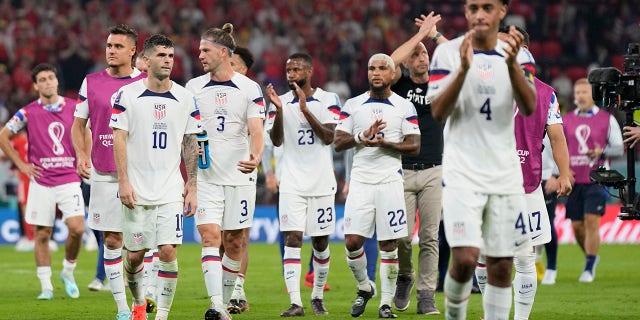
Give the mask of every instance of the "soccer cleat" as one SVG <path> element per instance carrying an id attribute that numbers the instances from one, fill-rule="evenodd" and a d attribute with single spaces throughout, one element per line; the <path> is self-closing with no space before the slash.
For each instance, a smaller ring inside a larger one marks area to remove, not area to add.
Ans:
<path id="1" fill-rule="evenodd" d="M 91 291 L 100 291 L 105 290 L 105 287 L 100 279 L 95 278 L 95 279 L 92 280 L 88 286 L 88 289 Z"/>
<path id="2" fill-rule="evenodd" d="M 310 272 L 308 272 L 305 276 L 304 286 L 308 287 L 309 288 L 313 288 L 314 278 L 314 271 Z M 329 291 L 330 289 L 330 285 L 329 287 L 328 283 L 325 283 L 323 290 L 324 291 Z"/>
<path id="3" fill-rule="evenodd" d="M 289 308 L 280 314 L 281 317 L 289 317 L 304 316 L 305 314 L 303 307 L 292 303 Z"/>
<path id="4" fill-rule="evenodd" d="M 127 311 L 121 311 L 116 314 L 116 320 L 130 320 L 131 318 L 131 312 Z"/>
<path id="5" fill-rule="evenodd" d="M 440 312 L 435 305 L 434 298 L 434 292 L 427 290 L 419 290 L 417 293 L 417 298 L 418 302 L 417 307 L 417 314 L 433 315 L 437 315 L 441 313 Z"/>
<path id="6" fill-rule="evenodd" d="M 545 268 L 542 262 L 540 261 L 539 261 L 535 262 L 536 273 L 537 275 L 537 280 L 539 281 L 543 280 L 543 279 L 545 272 Z"/>
<path id="7" fill-rule="evenodd" d="M 579 278 L 579 282 L 589 283 L 593 282 L 594 278 L 591 272 L 584 270 Z"/>
<path id="8" fill-rule="evenodd" d="M 49 290 L 44 290 L 37 296 L 37 300 L 52 300 L 53 298 L 53 292 Z"/>
<path id="9" fill-rule="evenodd" d="M 317 315 L 326 315 L 329 313 L 328 312 L 325 307 L 324 304 L 323 300 L 319 298 L 315 298 L 311 300 L 311 306 L 314 314 Z"/>
<path id="10" fill-rule="evenodd" d="M 415 281 L 412 274 L 408 274 L 404 275 L 398 275 L 396 282 L 396 289 L 394 299 L 394 303 L 397 310 L 402 311 L 406 310 L 410 303 L 410 297 L 411 291 Z"/>
<path id="11" fill-rule="evenodd" d="M 547 269 L 541 282 L 542 285 L 554 285 L 556 282 L 557 270 Z"/>
<path id="12" fill-rule="evenodd" d="M 227 307 L 227 311 L 231 314 L 239 314 L 245 312 L 249 310 L 249 305 L 247 301 L 245 300 L 231 299 Z"/>
<path id="13" fill-rule="evenodd" d="M 208 309 L 205 313 L 204 319 L 207 320 L 230 320 L 232 319 L 227 310 L 223 308 L 219 309 L 215 308 L 213 305 L 212 307 Z"/>
<path id="14" fill-rule="evenodd" d="M 357 296 L 353 304 L 351 309 L 351 313 L 352 317 L 358 317 L 364 313 L 366 306 L 367 302 L 372 298 L 374 291 L 373 287 L 371 287 L 371 291 L 358 290 Z"/>
<path id="15" fill-rule="evenodd" d="M 397 318 L 397 314 L 396 316 L 392 311 L 390 306 L 385 304 L 386 305 L 382 305 L 379 309 L 379 318 Z"/>
<path id="16" fill-rule="evenodd" d="M 146 306 L 146 312 L 149 313 L 156 313 L 157 311 L 157 307 L 156 302 L 154 298 L 154 296 L 152 292 L 147 292 L 146 296 L 145 294 Z"/>
<path id="17" fill-rule="evenodd" d="M 60 278 L 63 283 L 65 286 L 65 291 L 69 298 L 75 299 L 79 298 L 80 294 L 80 293 L 72 273 L 71 275 L 67 274 L 64 271 L 60 273 Z"/>
<path id="18" fill-rule="evenodd" d="M 140 306 L 133 304 L 131 315 L 131 320 L 147 320 L 146 303 L 144 305 L 140 305 Z"/>

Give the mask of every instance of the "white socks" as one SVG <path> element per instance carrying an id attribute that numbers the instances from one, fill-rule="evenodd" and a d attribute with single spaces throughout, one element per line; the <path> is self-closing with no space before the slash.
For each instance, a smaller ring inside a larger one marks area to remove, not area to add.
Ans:
<path id="1" fill-rule="evenodd" d="M 298 248 L 285 246 L 284 249 L 283 265 L 285 282 L 290 298 L 291 303 L 297 305 L 302 306 L 302 303 L 300 293 L 300 284 L 301 264 L 300 259 L 301 253 L 301 248 Z"/>
<path id="2" fill-rule="evenodd" d="M 138 306 L 145 304 L 145 289 L 143 281 L 144 271 L 144 264 L 142 264 L 134 268 L 134 267 L 129 264 L 129 261 L 125 261 L 124 266 L 125 273 L 132 296 L 134 304 Z"/>
<path id="3" fill-rule="evenodd" d="M 167 319 L 174 297 L 177 285 L 178 275 L 178 264 L 177 260 L 169 262 L 159 261 L 158 280 L 158 285 L 156 294 L 157 298 L 157 310 L 156 319 Z"/>
<path id="4" fill-rule="evenodd" d="M 512 296 L 511 293 L 511 287 L 504 288 L 496 287 L 488 283 L 483 297 L 484 319 L 487 320 L 509 320 L 509 316 L 511 305 Z"/>
<path id="5" fill-rule="evenodd" d="M 201 263 L 207 292 L 213 306 L 220 308 L 224 307 L 223 306 L 222 281 L 222 268 L 221 259 L 219 253 L 219 248 L 209 247 L 203 247 L 201 251 Z"/>
<path id="6" fill-rule="evenodd" d="M 226 305 L 229 301 L 235 287 L 235 283 L 241 266 L 241 261 L 232 260 L 225 254 L 222 258 L 221 262 L 222 266 L 222 281 L 223 303 Z"/>
<path id="7" fill-rule="evenodd" d="M 328 275 L 329 271 L 330 259 L 330 250 L 328 245 L 324 251 L 318 251 L 315 249 L 313 249 L 313 257 L 314 279 L 314 284 L 311 296 L 312 299 L 323 299 L 324 287 L 327 282 Z"/>
<path id="8" fill-rule="evenodd" d="M 350 269 L 355 278 L 358 283 L 358 289 L 368 292 L 372 291 L 371 285 L 369 281 L 366 268 L 367 264 L 366 255 L 363 248 L 361 248 L 355 251 L 347 251 L 347 262 Z"/>
<path id="9" fill-rule="evenodd" d="M 513 282 L 514 300 L 514 320 L 524 320 L 528 319 L 532 309 L 537 288 L 537 277 L 535 265 L 536 257 L 535 253 L 530 252 L 525 255 L 514 257 L 514 261 L 516 272 Z"/>
<path id="10" fill-rule="evenodd" d="M 461 283 L 453 279 L 447 271 L 444 282 L 445 302 L 445 316 L 447 320 L 465 320 L 466 318 L 467 308 L 468 302 L 472 287 L 472 279 L 464 283 Z"/>
<path id="11" fill-rule="evenodd" d="M 384 251 L 380 251 L 380 275 L 381 295 L 380 306 L 385 305 L 392 306 L 391 302 L 395 294 L 399 266 L 397 249 L 389 252 Z"/>
<path id="12" fill-rule="evenodd" d="M 126 295 L 123 276 L 122 248 L 119 248 L 111 250 L 104 245 L 104 255 L 103 253 L 105 271 L 106 275 L 109 280 L 109 287 L 110 287 L 119 312 L 124 311 L 129 311 L 129 307 L 126 299 Z"/>
<path id="13" fill-rule="evenodd" d="M 41 285 L 41 290 L 44 291 L 53 291 L 53 288 L 51 280 L 52 271 L 50 266 L 38 266 L 37 269 L 37 277 L 39 278 Z"/>

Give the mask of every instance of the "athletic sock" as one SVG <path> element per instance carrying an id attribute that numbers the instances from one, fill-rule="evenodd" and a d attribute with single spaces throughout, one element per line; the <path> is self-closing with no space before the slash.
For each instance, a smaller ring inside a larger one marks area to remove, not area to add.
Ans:
<path id="1" fill-rule="evenodd" d="M 508 320 L 512 301 L 511 287 L 502 288 L 487 284 L 485 293 L 483 297 L 484 319 L 489 320 Z"/>
<path id="2" fill-rule="evenodd" d="M 158 288 L 156 293 L 157 299 L 157 310 L 156 319 L 158 318 L 167 319 L 174 298 L 177 285 L 178 275 L 178 264 L 177 260 L 169 262 L 159 261 L 158 280 Z"/>
<path id="3" fill-rule="evenodd" d="M 328 245 L 324 251 L 318 251 L 315 249 L 313 249 L 313 267 L 315 271 L 314 278 L 314 283 L 312 292 L 311 297 L 313 299 L 323 299 L 324 287 L 327 282 L 328 275 L 329 271 L 330 261 L 330 250 Z"/>
<path id="4" fill-rule="evenodd" d="M 381 259 L 380 264 L 380 277 L 381 293 L 380 306 L 385 305 L 391 306 L 391 302 L 395 293 L 399 267 L 398 256 L 398 250 L 394 249 L 393 251 L 380 251 L 380 255 Z"/>
<path id="5" fill-rule="evenodd" d="M 221 259 L 219 253 L 219 248 L 211 247 L 203 247 L 201 251 L 201 264 L 208 295 L 210 298 L 212 306 L 215 306 L 221 308 L 223 304 L 222 283 L 222 270 Z"/>
<path id="6" fill-rule="evenodd" d="M 53 291 L 53 288 L 51 279 L 52 271 L 50 266 L 38 266 L 37 269 L 37 277 L 39 278 L 41 285 L 41 290 L 44 291 Z"/>
<path id="7" fill-rule="evenodd" d="M 123 276 L 122 248 L 112 249 L 108 249 L 105 244 L 104 249 L 104 262 L 105 272 L 109 280 L 109 286 L 117 306 L 119 312 L 130 310 L 127 302 Z"/>
<path id="8" fill-rule="evenodd" d="M 234 289 L 236 280 L 241 266 L 241 261 L 234 260 L 228 257 L 225 252 L 222 258 L 221 265 L 222 263 L 222 281 L 223 303 L 226 305 L 229 301 Z"/>
<path id="9" fill-rule="evenodd" d="M 301 248 L 285 246 L 284 249 L 283 265 L 285 284 L 290 297 L 290 303 L 302 306 L 302 303 L 300 293 L 300 285 L 301 263 L 300 259 L 301 255 Z"/>
<path id="10" fill-rule="evenodd" d="M 145 288 L 143 282 L 144 272 L 144 263 L 136 267 L 130 265 L 129 261 L 125 259 L 124 266 L 125 273 L 129 288 L 132 294 L 132 298 L 135 305 L 139 306 L 145 304 Z"/>
<path id="11" fill-rule="evenodd" d="M 354 251 L 347 251 L 347 261 L 348 265 L 358 284 L 358 289 L 368 292 L 372 290 L 367 274 L 367 262 L 366 255 L 362 247 Z"/>
<path id="12" fill-rule="evenodd" d="M 466 320 L 467 307 L 469 298 L 473 284 L 471 279 L 463 283 L 454 280 L 447 271 L 444 282 L 445 302 L 445 310 L 446 319 L 451 320 Z"/>
<path id="13" fill-rule="evenodd" d="M 535 255 L 532 251 L 524 255 L 514 257 L 514 263 L 516 271 L 516 274 L 513 281 L 514 301 L 514 320 L 524 320 L 528 319 L 532 309 L 537 288 L 537 278 L 535 264 Z"/>

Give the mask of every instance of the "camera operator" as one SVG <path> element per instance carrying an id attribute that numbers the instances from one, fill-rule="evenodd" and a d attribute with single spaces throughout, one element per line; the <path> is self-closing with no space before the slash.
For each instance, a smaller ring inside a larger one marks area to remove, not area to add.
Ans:
<path id="1" fill-rule="evenodd" d="M 622 156 L 624 151 L 622 137 L 619 125 L 614 117 L 606 111 L 595 106 L 590 85 L 587 79 L 578 79 L 574 86 L 574 97 L 577 108 L 563 117 L 564 123 L 564 129 L 570 156 L 570 169 L 575 173 L 575 185 L 572 192 L 568 198 L 566 206 L 566 217 L 572 220 L 572 226 L 577 241 L 586 256 L 586 262 L 584 270 L 579 278 L 579 282 L 592 282 L 595 277 L 595 270 L 599 259 L 597 255 L 600 243 L 599 229 L 601 216 L 605 213 L 605 206 L 607 198 L 607 192 L 602 186 L 592 183 L 588 174 L 599 166 L 608 164 L 607 157 Z"/>

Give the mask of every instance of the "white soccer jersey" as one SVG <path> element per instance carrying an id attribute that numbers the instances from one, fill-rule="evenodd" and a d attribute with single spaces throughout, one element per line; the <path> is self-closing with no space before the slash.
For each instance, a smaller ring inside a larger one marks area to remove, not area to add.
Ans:
<path id="1" fill-rule="evenodd" d="M 516 153 L 513 116 L 514 96 L 505 60 L 505 53 L 503 49 L 507 44 L 499 40 L 494 50 L 486 51 L 475 50 L 471 66 L 468 71 L 454 108 L 447 121 L 444 132 L 443 173 L 443 183 L 448 186 L 468 189 L 479 192 L 497 194 L 510 194 L 523 193 L 523 179 L 518 157 Z M 464 37 L 459 37 L 437 47 L 432 59 L 428 94 L 431 100 L 445 89 L 460 67 L 460 56 L 459 49 Z M 528 63 L 519 59 L 520 65 L 532 64 L 533 60 Z"/>
<path id="2" fill-rule="evenodd" d="M 280 185 L 278 190 L 282 193 L 291 193 L 306 196 L 324 196 L 336 193 L 336 181 L 333 169 L 333 160 L 331 146 L 323 143 L 313 130 L 303 114 L 300 110 L 298 98 L 290 91 L 279 97 L 283 105 L 283 115 L 284 138 L 282 148 L 282 157 L 279 162 Z M 306 98 L 308 110 L 323 124 L 338 124 L 340 112 L 340 103 L 339 98 L 336 94 L 317 88 L 313 96 Z M 271 104 L 268 119 L 266 124 L 267 132 L 271 131 L 275 118 L 270 115 L 276 113 L 276 107 Z"/>
<path id="3" fill-rule="evenodd" d="M 230 81 L 222 82 L 213 81 L 208 73 L 190 80 L 185 87 L 194 94 L 201 114 L 203 124 L 208 133 L 211 159 L 211 166 L 207 169 L 199 169 L 198 179 L 220 185 L 249 185 L 256 184 L 257 169 L 248 175 L 238 170 L 238 161 L 249 161 L 250 151 L 250 142 L 248 130 L 248 119 L 253 118 L 265 119 L 264 99 L 260 86 L 254 81 L 236 72 Z"/>
<path id="4" fill-rule="evenodd" d="M 386 122 L 387 126 L 382 132 L 385 140 L 396 143 L 403 141 L 405 136 L 413 134 L 420 135 L 416 111 L 413 103 L 394 93 L 389 98 L 382 100 L 371 98 L 368 91 L 358 96 L 346 101 L 341 111 L 339 124 L 335 130 L 341 130 L 353 135 L 368 129 L 375 120 L 382 119 Z M 351 180 L 369 184 L 377 184 L 403 180 L 401 160 L 401 154 L 381 147 L 367 147 L 360 144 L 356 145 L 351 174 Z"/>
<path id="5" fill-rule="evenodd" d="M 184 181 L 179 169 L 181 158 L 181 148 L 184 135 L 202 132 L 198 107 L 192 94 L 183 87 L 174 82 L 170 90 L 164 93 L 156 93 L 149 90 L 144 86 L 143 79 L 122 87 L 117 93 L 113 108 L 110 127 L 128 131 L 127 146 L 127 164 L 128 176 L 137 198 L 137 205 L 151 205 L 164 204 L 183 200 Z"/>

